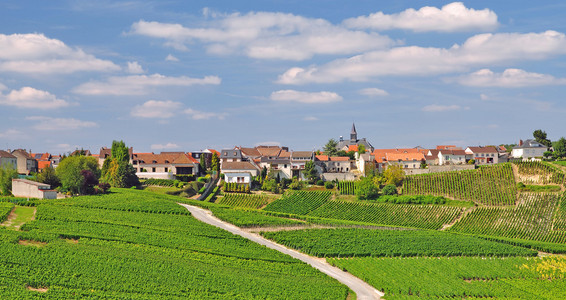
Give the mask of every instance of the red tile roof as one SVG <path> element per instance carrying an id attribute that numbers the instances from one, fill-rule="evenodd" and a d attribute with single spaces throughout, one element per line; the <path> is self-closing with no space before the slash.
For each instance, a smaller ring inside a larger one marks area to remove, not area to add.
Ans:
<path id="1" fill-rule="evenodd" d="M 316 160 L 323 161 L 329 161 L 329 156 L 325 155 L 317 155 L 315 156 Z"/>
<path id="2" fill-rule="evenodd" d="M 489 146 L 481 147 L 483 146 L 480 146 L 476 147 L 468 147 L 474 154 L 477 153 L 498 153 L 497 149 L 493 146 Z"/>
<path id="3" fill-rule="evenodd" d="M 38 169 L 40 170 L 44 170 L 42 169 L 52 166 L 51 161 L 38 161 Z"/>
<path id="4" fill-rule="evenodd" d="M 425 159 L 425 157 L 422 153 L 418 152 L 420 153 L 387 153 L 385 158 L 389 161 L 420 161 Z"/>
<path id="5" fill-rule="evenodd" d="M 330 161 L 348 161 L 351 159 L 348 157 L 330 157 L 330 159 L 329 157 Z"/>
<path id="6" fill-rule="evenodd" d="M 348 150 L 347 152 L 353 151 L 356 152 L 358 151 L 358 145 L 350 145 L 348 146 Z"/>

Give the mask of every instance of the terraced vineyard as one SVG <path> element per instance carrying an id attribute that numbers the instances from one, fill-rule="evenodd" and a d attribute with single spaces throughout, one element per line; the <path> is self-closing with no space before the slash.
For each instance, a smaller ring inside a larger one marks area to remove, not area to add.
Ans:
<path id="1" fill-rule="evenodd" d="M 0 229 L 0 298 L 5 299 L 28 299 L 39 298 L 62 299 L 216 299 L 221 298 L 244 299 L 345 299 L 348 292 L 347 287 L 301 262 L 217 228 L 201 223 L 187 214 L 182 214 L 174 209 L 176 197 L 167 198 L 142 191 L 114 190 L 113 194 L 94 197 L 80 197 L 43 203 L 37 206 L 37 220 L 25 224 L 20 231 Z M 133 206 L 135 211 L 128 211 L 128 206 Z M 134 199 L 140 202 L 139 207 L 134 203 Z"/>
<path id="2" fill-rule="evenodd" d="M 563 171 L 555 166 L 545 162 L 534 161 L 536 162 L 516 162 L 512 163 L 517 166 L 519 177 L 517 180 L 526 184 L 566 184 L 566 177 Z"/>
<path id="3" fill-rule="evenodd" d="M 464 209 L 459 207 L 420 205 L 410 205 L 379 203 L 355 202 L 329 201 L 324 204 L 307 215 L 325 218 L 346 220 L 370 223 L 374 224 L 399 226 L 430 229 L 439 229 L 445 224 L 452 222 Z"/>
<path id="4" fill-rule="evenodd" d="M 303 225 L 307 223 L 304 221 L 267 215 L 262 213 L 262 211 L 249 210 L 243 209 L 238 209 L 216 208 L 212 207 L 211 210 L 215 216 L 220 219 L 240 227 L 250 227 L 273 226 Z"/>
<path id="5" fill-rule="evenodd" d="M 279 199 L 267 205 L 263 210 L 295 214 L 305 215 L 329 201 L 331 195 L 331 191 L 288 191 Z"/>
<path id="6" fill-rule="evenodd" d="M 403 188 L 403 194 L 412 195 L 428 195 L 447 196 L 462 200 L 470 200 L 487 205 L 511 205 L 515 204 L 517 190 L 511 165 L 507 163 L 490 166 L 485 166 L 475 170 L 456 171 L 407 176 L 404 181 Z"/>
<path id="7" fill-rule="evenodd" d="M 268 200 L 267 196 L 261 195 L 234 194 L 227 194 L 218 200 L 217 203 L 233 207 L 258 209 L 267 204 Z"/>
<path id="8" fill-rule="evenodd" d="M 0 202 L 0 223 L 4 222 L 12 210 L 14 206 L 14 204 L 7 202 Z"/>
<path id="9" fill-rule="evenodd" d="M 299 250 L 304 253 L 321 257 L 401 256 L 405 257 L 418 256 L 536 256 L 538 252 L 519 247 L 485 240 L 475 237 L 428 230 L 383 230 L 352 228 L 342 229 L 312 229 L 274 232 L 263 232 L 264 236 L 286 246 Z"/>
<path id="10" fill-rule="evenodd" d="M 564 229 L 565 220 L 562 206 L 557 214 L 557 209 L 560 203 L 564 203 L 564 195 L 538 193 L 528 194 L 526 193 L 521 195 L 517 206 L 508 208 L 486 207 L 478 207 L 449 229 L 451 231 L 475 234 L 532 240 L 556 243 L 566 243 L 566 232 Z"/>
<path id="11" fill-rule="evenodd" d="M 341 195 L 355 195 L 356 186 L 356 182 L 354 181 L 340 181 L 338 184 L 338 189 Z"/>
<path id="12" fill-rule="evenodd" d="M 478 298 L 503 299 L 566 299 L 566 258 L 562 257 L 529 258 L 519 257 L 495 258 L 472 257 L 428 258 L 386 258 L 364 257 L 366 258 L 326 259 L 332 264 L 344 269 L 367 282 L 378 289 L 384 291 L 387 299 L 474 299 Z"/>

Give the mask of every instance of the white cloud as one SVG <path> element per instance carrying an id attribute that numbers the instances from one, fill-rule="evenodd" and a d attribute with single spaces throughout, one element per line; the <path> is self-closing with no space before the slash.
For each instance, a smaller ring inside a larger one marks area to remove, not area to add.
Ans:
<path id="1" fill-rule="evenodd" d="M 436 112 L 455 111 L 465 109 L 469 109 L 469 107 L 462 107 L 458 105 L 429 105 L 422 108 L 422 111 L 429 112 Z"/>
<path id="2" fill-rule="evenodd" d="M 145 73 L 145 72 L 140 64 L 136 61 L 132 62 L 127 62 L 127 72 L 133 74 L 140 74 Z"/>
<path id="3" fill-rule="evenodd" d="M 325 103 L 338 102 L 344 99 L 339 95 L 337 93 L 325 91 L 317 92 L 305 92 L 293 90 L 280 90 L 274 92 L 270 95 L 270 99 L 274 101 L 285 102 L 313 103 Z"/>
<path id="4" fill-rule="evenodd" d="M 7 139 L 11 139 L 18 138 L 24 136 L 24 134 L 22 131 L 15 129 L 7 129 L 6 131 L 2 132 L 0 132 L 0 138 Z"/>
<path id="5" fill-rule="evenodd" d="M 8 89 L 4 84 L 0 83 L 0 92 L 1 92 Z"/>
<path id="6" fill-rule="evenodd" d="M 170 54 L 169 53 L 165 59 L 167 61 L 178 62 L 179 60 L 178 58 Z"/>
<path id="7" fill-rule="evenodd" d="M 221 79 L 216 76 L 206 76 L 203 78 L 193 78 L 184 76 L 178 77 L 170 77 L 158 74 L 154 74 L 152 75 L 135 75 L 119 77 L 110 77 L 106 82 L 97 81 L 93 81 L 82 84 L 72 90 L 74 93 L 88 95 L 143 95 L 149 93 L 153 87 L 172 86 L 180 86 L 203 85 L 209 84 L 216 85 L 221 84 Z"/>
<path id="8" fill-rule="evenodd" d="M 566 54 L 566 35 L 555 31 L 547 31 L 540 33 L 513 33 L 481 34 L 473 36 L 460 45 L 455 45 L 450 48 L 429 48 L 413 46 L 399 47 L 384 51 L 376 51 L 370 52 L 345 59 L 338 59 L 321 66 L 312 66 L 306 69 L 297 67 L 291 68 L 283 74 L 279 76 L 278 83 L 287 84 L 302 84 L 311 82 L 326 83 L 338 82 L 346 80 L 363 81 L 373 77 L 386 76 L 426 76 L 466 71 L 471 67 L 531 60 L 540 60 L 559 55 Z"/>
<path id="9" fill-rule="evenodd" d="M 371 97 L 380 96 L 387 96 L 390 94 L 386 91 L 381 89 L 375 88 L 366 88 L 364 89 L 358 90 L 359 94 Z"/>
<path id="10" fill-rule="evenodd" d="M 496 87 L 513 88 L 533 86 L 554 85 L 562 85 L 566 84 L 566 78 L 556 78 L 550 75 L 537 73 L 528 72 L 520 69 L 507 69 L 500 73 L 496 73 L 488 69 L 482 69 L 467 75 L 459 77 L 455 80 L 460 84 L 469 86 L 488 87 Z"/>
<path id="11" fill-rule="evenodd" d="M 302 120 L 309 121 L 316 121 L 320 120 L 316 117 L 312 116 L 308 116 L 306 117 Z"/>
<path id="12" fill-rule="evenodd" d="M 481 95 L 480 93 L 480 99 L 484 101 L 491 100 L 491 97 L 487 95 L 482 93 Z"/>
<path id="13" fill-rule="evenodd" d="M 86 53 L 79 48 L 72 48 L 66 45 L 62 41 L 55 39 L 50 39 L 41 34 L 16 34 L 8 35 L 0 34 L 0 71 L 21 73 L 42 74 L 48 74 L 61 73 L 65 74 L 84 71 L 99 71 L 103 72 L 120 70 L 120 67 L 110 61 L 99 59 L 92 55 Z"/>
<path id="14" fill-rule="evenodd" d="M 172 149 L 176 149 L 180 148 L 180 146 L 174 143 L 169 143 L 165 144 L 152 144 L 151 147 L 152 150 L 157 150 Z"/>
<path id="15" fill-rule="evenodd" d="M 6 95 L 0 94 L 0 105 L 4 105 L 13 106 L 21 108 L 40 109 L 52 109 L 69 106 L 70 104 L 66 101 L 58 98 L 54 95 L 48 92 L 40 90 L 30 87 L 24 87 L 19 90 L 13 90 Z"/>
<path id="16" fill-rule="evenodd" d="M 360 53 L 364 51 L 387 48 L 395 43 L 390 38 L 374 33 L 368 33 L 364 31 L 349 30 L 341 26 L 336 26 L 325 20 L 308 18 L 291 14 L 266 12 L 251 12 L 244 15 L 237 13 L 226 15 L 214 15 L 209 26 L 194 28 L 185 27 L 179 24 L 139 21 L 132 24 L 130 33 L 165 40 L 165 45 L 180 50 L 187 50 L 187 45 L 197 40 L 205 44 L 208 52 L 222 55 L 234 53 L 246 55 L 253 58 L 264 59 L 303 60 L 319 54 L 328 55 Z"/>
<path id="17" fill-rule="evenodd" d="M 182 107 L 182 103 L 178 102 L 168 101 L 162 101 L 150 100 L 141 105 L 136 106 L 132 109 L 131 114 L 133 116 L 143 118 L 160 118 L 165 119 L 173 117 Z"/>
<path id="18" fill-rule="evenodd" d="M 196 120 L 205 120 L 213 118 L 216 118 L 220 120 L 224 120 L 227 115 L 226 113 L 221 113 L 205 112 L 196 110 L 189 108 L 183 111 L 184 114 L 188 115 L 191 119 Z"/>
<path id="19" fill-rule="evenodd" d="M 435 7 L 426 6 L 416 10 L 412 8 L 406 10 L 400 13 L 388 15 L 381 12 L 374 13 L 367 16 L 362 16 L 355 18 L 347 19 L 343 22 L 347 27 L 354 28 L 366 28 L 378 30 L 403 29 L 419 32 L 431 31 L 450 32 L 478 30 L 486 31 L 494 29 L 498 26 L 497 15 L 489 9 L 477 10 L 470 8 L 466 8 L 464 4 L 460 2 L 455 2 L 446 5 L 439 9 Z"/>
<path id="20" fill-rule="evenodd" d="M 34 121 L 38 121 L 38 123 L 32 127 L 37 130 L 48 131 L 56 131 L 75 130 L 83 128 L 88 128 L 97 127 L 99 126 L 95 122 L 87 121 L 83 121 L 72 118 L 56 118 L 41 116 L 32 116 L 30 117 L 26 117 L 26 120 Z"/>

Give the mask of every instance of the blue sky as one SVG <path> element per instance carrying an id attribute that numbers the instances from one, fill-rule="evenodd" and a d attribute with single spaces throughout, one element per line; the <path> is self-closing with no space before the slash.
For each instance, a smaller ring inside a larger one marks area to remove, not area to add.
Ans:
<path id="1" fill-rule="evenodd" d="M 102 146 L 109 146 L 114 139 L 121 139 L 138 152 L 183 151 L 263 144 L 285 145 L 295 150 L 319 149 L 330 139 L 348 135 L 354 121 L 360 137 L 367 137 L 376 148 L 431 146 L 439 144 L 476 145 L 511 143 L 530 137 L 534 129 L 544 129 L 553 141 L 566 134 L 565 102 L 566 82 L 566 5 L 555 1 L 499 1 L 347 1 L 291 1 L 6 1 L 0 2 L 0 149 L 25 147 L 35 152 L 61 153 L 79 148 L 97 151 Z"/>

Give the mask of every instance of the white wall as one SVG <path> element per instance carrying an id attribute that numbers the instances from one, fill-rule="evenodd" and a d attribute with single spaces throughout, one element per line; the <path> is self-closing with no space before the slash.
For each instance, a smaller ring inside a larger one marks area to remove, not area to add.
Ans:
<path id="1" fill-rule="evenodd" d="M 252 177 L 250 173 L 244 172 L 235 172 L 233 173 L 224 173 L 225 176 L 224 181 L 228 183 L 242 183 L 249 184 L 251 181 Z M 244 177 L 244 181 L 242 182 L 238 182 L 237 179 L 239 177 Z"/>

